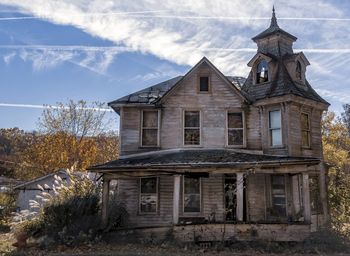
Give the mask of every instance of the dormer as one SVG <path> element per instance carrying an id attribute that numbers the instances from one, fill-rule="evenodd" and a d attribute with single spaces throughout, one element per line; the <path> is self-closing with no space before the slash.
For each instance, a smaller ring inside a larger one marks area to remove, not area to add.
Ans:
<path id="1" fill-rule="evenodd" d="M 309 62 L 303 53 L 304 52 L 302 52 L 294 54 L 285 56 L 284 61 L 284 63 L 292 80 L 298 85 L 300 85 L 305 86 L 306 82 L 306 67 L 311 64 Z"/>
<path id="2" fill-rule="evenodd" d="M 261 84 L 266 83 L 271 81 L 274 74 L 275 68 L 275 66 L 273 62 L 272 63 L 272 58 L 262 53 L 258 53 L 249 61 L 248 66 L 252 68 L 253 83 L 256 84 Z"/>

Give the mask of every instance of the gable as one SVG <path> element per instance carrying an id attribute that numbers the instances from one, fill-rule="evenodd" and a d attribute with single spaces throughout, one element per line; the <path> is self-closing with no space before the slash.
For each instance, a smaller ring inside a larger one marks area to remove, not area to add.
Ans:
<path id="1" fill-rule="evenodd" d="M 182 101 L 187 98 L 192 98 L 193 101 L 200 101 L 200 99 L 204 99 L 211 98 L 214 102 L 216 97 L 224 97 L 228 100 L 238 101 L 240 105 L 241 104 L 248 101 L 247 99 L 241 91 L 239 83 L 243 80 L 236 77 L 227 77 L 222 74 L 209 60 L 204 57 L 200 62 L 199 62 L 174 86 L 159 100 L 159 104 L 166 104 L 170 98 L 177 97 L 182 97 Z M 199 86 L 201 77 L 208 77 L 209 81 L 209 88 L 208 92 L 201 92 Z"/>

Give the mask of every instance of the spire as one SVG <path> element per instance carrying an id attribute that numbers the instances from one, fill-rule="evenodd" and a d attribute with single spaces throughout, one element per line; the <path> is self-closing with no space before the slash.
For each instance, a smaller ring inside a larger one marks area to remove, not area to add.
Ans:
<path id="1" fill-rule="evenodd" d="M 277 23 L 277 19 L 275 14 L 275 10 L 274 5 L 272 11 L 272 16 L 270 26 L 270 28 L 277 28 L 279 27 Z"/>

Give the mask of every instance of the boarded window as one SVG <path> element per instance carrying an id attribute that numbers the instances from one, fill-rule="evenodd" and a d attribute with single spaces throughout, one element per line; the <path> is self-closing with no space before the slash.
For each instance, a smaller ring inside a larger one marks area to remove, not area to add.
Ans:
<path id="1" fill-rule="evenodd" d="M 271 178 L 271 189 L 272 209 L 272 213 L 274 216 L 278 216 L 282 217 L 286 216 L 286 202 L 285 181 L 285 176 L 283 175 L 272 175 Z"/>
<path id="2" fill-rule="evenodd" d="M 227 119 L 228 125 L 227 123 L 228 131 L 228 145 L 235 145 L 240 146 L 238 145 L 243 145 L 244 135 L 243 116 L 241 112 L 239 113 L 228 113 L 227 115 Z"/>
<path id="3" fill-rule="evenodd" d="M 201 204 L 201 190 L 200 186 L 201 182 L 200 178 L 196 177 L 184 177 L 184 191 L 183 195 L 184 205 L 184 212 L 200 212 Z"/>
<path id="4" fill-rule="evenodd" d="M 261 60 L 257 66 L 256 81 L 257 84 L 263 83 L 268 81 L 268 64 L 266 60 Z"/>
<path id="5" fill-rule="evenodd" d="M 323 211 L 321 202 L 319 186 L 318 176 L 310 176 L 309 178 L 309 182 L 310 196 L 311 210 L 312 214 L 322 214 Z"/>
<path id="6" fill-rule="evenodd" d="M 198 111 L 185 111 L 184 114 L 184 144 L 187 145 L 200 145 L 200 112 Z"/>
<path id="7" fill-rule="evenodd" d="M 202 92 L 208 92 L 209 90 L 209 77 L 207 76 L 201 76 L 199 79 L 199 83 L 200 83 L 199 87 L 199 91 Z"/>
<path id="8" fill-rule="evenodd" d="M 142 114 L 142 146 L 158 146 L 158 111 L 156 110 L 154 111 L 143 111 Z"/>
<path id="9" fill-rule="evenodd" d="M 271 146 L 280 146 L 282 145 L 282 141 L 281 122 L 281 111 L 279 110 L 269 111 L 269 124 L 270 136 L 270 140 Z"/>
<path id="10" fill-rule="evenodd" d="M 305 147 L 310 147 L 310 130 L 309 115 L 305 113 L 301 113 L 301 138 L 302 146 Z"/>
<path id="11" fill-rule="evenodd" d="M 150 178 L 140 178 L 140 212 L 143 213 L 152 213 L 157 212 L 158 192 L 158 178 L 154 177 Z"/>

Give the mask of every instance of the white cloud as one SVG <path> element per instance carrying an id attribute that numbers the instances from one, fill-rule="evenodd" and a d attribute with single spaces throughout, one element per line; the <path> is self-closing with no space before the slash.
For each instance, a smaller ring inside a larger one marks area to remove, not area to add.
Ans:
<path id="1" fill-rule="evenodd" d="M 6 54 L 3 56 L 3 59 L 7 66 L 8 65 L 9 65 L 16 55 L 16 53 L 14 52 L 10 52 L 12 53 Z"/>

